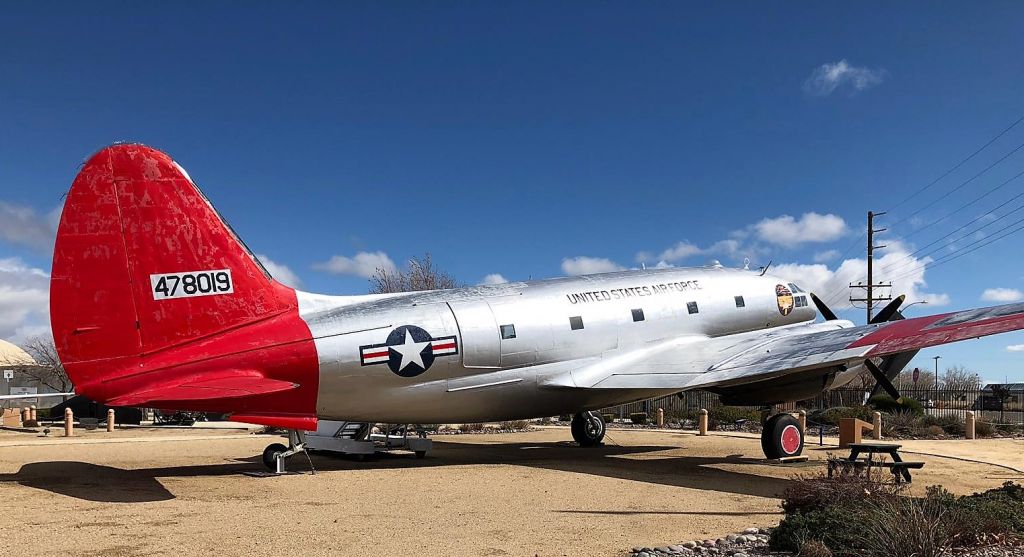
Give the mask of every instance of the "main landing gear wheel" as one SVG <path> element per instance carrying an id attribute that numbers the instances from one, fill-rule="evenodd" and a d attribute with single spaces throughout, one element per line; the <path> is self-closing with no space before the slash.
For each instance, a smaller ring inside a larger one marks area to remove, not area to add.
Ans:
<path id="1" fill-rule="evenodd" d="M 285 466 L 286 461 L 296 454 L 304 453 L 309 461 L 311 471 L 314 475 L 316 472 L 306 447 L 305 436 L 304 432 L 297 430 L 289 430 L 288 434 L 289 438 L 289 446 L 278 443 L 272 444 L 265 448 L 262 455 L 262 462 L 270 471 L 276 474 L 282 474 L 286 473 Z"/>
<path id="2" fill-rule="evenodd" d="M 598 412 L 590 411 L 575 414 L 571 423 L 571 431 L 574 439 L 581 447 L 592 447 L 601 445 L 605 434 L 605 424 L 601 415 Z"/>
<path id="3" fill-rule="evenodd" d="M 776 459 L 801 455 L 804 444 L 804 435 L 796 418 L 788 414 L 778 414 L 768 419 L 764 425 L 761 436 L 761 443 L 764 454 L 769 459 Z"/>

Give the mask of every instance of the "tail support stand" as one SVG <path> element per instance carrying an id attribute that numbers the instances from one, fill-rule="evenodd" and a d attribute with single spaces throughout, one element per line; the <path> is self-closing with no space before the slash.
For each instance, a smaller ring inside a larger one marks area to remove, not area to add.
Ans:
<path id="1" fill-rule="evenodd" d="M 275 457 L 275 462 L 276 466 L 275 471 L 276 474 L 286 474 L 286 460 L 295 455 L 301 453 L 306 456 L 310 466 L 311 473 L 315 475 L 316 471 L 306 447 L 305 433 L 298 430 L 289 430 L 289 450 L 279 453 Z"/>

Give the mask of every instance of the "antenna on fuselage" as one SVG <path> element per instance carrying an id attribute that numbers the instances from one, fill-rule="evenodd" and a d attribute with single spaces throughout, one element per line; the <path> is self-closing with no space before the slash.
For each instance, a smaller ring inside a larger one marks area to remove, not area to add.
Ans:
<path id="1" fill-rule="evenodd" d="M 761 268 L 761 271 L 759 276 L 764 276 L 770 267 L 772 263 L 772 260 L 769 260 L 768 264 Z"/>
<path id="2" fill-rule="evenodd" d="M 749 258 L 744 258 L 743 265 L 743 270 L 749 270 L 749 265 L 750 261 Z"/>

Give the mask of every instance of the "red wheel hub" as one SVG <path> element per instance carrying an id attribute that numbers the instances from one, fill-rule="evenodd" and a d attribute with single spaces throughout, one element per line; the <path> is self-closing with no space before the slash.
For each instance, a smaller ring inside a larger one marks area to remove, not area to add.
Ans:
<path id="1" fill-rule="evenodd" d="M 788 425 L 782 431 L 780 439 L 783 451 L 788 455 L 793 455 L 800 449 L 801 441 L 801 435 L 799 429 L 793 425 Z"/>

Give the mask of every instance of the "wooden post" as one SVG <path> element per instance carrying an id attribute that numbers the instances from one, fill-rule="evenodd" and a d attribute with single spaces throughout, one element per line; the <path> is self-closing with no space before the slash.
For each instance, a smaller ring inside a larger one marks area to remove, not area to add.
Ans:
<path id="1" fill-rule="evenodd" d="M 113 432 L 115 425 L 115 413 L 113 409 L 108 409 L 107 416 L 107 432 Z"/>
<path id="2" fill-rule="evenodd" d="M 966 413 L 965 426 L 965 439 L 976 439 L 975 428 L 975 414 L 973 411 L 969 411 Z"/>
<path id="3" fill-rule="evenodd" d="M 806 433 L 807 414 L 806 410 L 801 409 L 798 413 L 798 417 L 797 417 L 801 433 L 807 434 Z"/>
<path id="4" fill-rule="evenodd" d="M 68 437 L 73 436 L 73 412 L 71 408 L 65 408 L 65 436 Z"/>
<path id="5" fill-rule="evenodd" d="M 873 439 L 878 440 L 882 439 L 882 422 L 881 413 L 876 410 L 873 414 L 873 426 L 872 433 Z"/>
<path id="6" fill-rule="evenodd" d="M 699 427 L 699 436 L 706 436 L 708 432 L 708 412 L 705 408 L 700 410 Z"/>
<path id="7" fill-rule="evenodd" d="M 658 408 L 657 413 L 657 424 L 659 428 L 663 428 L 664 426 L 664 412 L 663 408 Z"/>
<path id="8" fill-rule="evenodd" d="M 37 408 L 35 405 L 31 405 L 30 408 L 30 420 L 34 422 L 38 421 L 37 420 Z"/>

